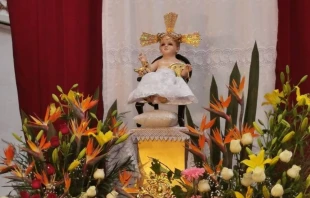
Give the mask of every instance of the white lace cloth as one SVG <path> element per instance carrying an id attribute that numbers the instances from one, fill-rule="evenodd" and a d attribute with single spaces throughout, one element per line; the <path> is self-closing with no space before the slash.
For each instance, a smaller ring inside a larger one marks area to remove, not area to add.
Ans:
<path id="1" fill-rule="evenodd" d="M 175 12 L 179 14 L 175 29 L 176 33 L 191 33 L 196 31 L 200 32 L 202 39 L 200 46 L 195 48 L 182 43 L 180 53 L 189 59 L 193 67 L 193 73 L 192 78 L 188 84 L 195 95 L 198 99 L 198 103 L 189 105 L 192 116 L 196 125 L 200 122 L 202 115 L 207 112 L 201 107 L 209 105 L 210 92 L 209 90 L 212 78 L 214 77 L 218 86 L 219 95 L 226 97 L 228 92 L 226 86 L 229 82 L 229 76 L 234 65 L 237 61 L 241 75 L 246 75 L 245 96 L 247 96 L 247 90 L 248 76 L 252 49 L 256 40 L 260 55 L 260 74 L 258 107 L 263 103 L 263 95 L 274 88 L 275 82 L 275 66 L 278 18 L 277 0 L 168 0 L 116 0 L 103 2 L 103 60 L 104 64 L 103 73 L 103 96 L 105 112 L 116 98 L 118 102 L 118 108 L 120 112 L 131 111 L 125 116 L 129 127 L 135 126 L 132 117 L 137 114 L 133 104 L 127 104 L 127 99 L 131 91 L 138 86 L 137 75 L 132 69 L 139 67 L 138 55 L 141 51 L 146 54 L 150 62 L 160 55 L 156 44 L 142 48 L 139 44 L 139 38 L 142 32 L 156 33 L 165 31 L 163 16 L 169 12 Z M 177 112 L 177 108 L 173 106 L 160 105 L 160 108 Z M 263 108 L 258 108 L 257 117 L 263 120 L 265 117 Z M 145 105 L 145 111 L 152 108 Z"/>
<path id="2" fill-rule="evenodd" d="M 175 73 L 172 69 L 166 68 L 161 68 L 155 72 L 151 72 L 144 75 L 141 81 L 138 85 L 137 88 L 130 93 L 128 100 L 129 103 L 139 102 L 144 101 L 145 98 L 151 96 L 160 96 L 166 98 L 167 100 L 166 104 L 172 104 L 181 105 L 190 104 L 197 101 L 196 97 L 193 94 L 189 87 L 184 80 L 180 77 L 176 77 Z"/>

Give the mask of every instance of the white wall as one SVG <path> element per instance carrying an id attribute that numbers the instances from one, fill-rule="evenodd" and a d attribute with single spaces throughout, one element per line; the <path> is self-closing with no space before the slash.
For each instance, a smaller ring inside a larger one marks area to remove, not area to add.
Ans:
<path id="1" fill-rule="evenodd" d="M 10 142 L 17 143 L 11 134 L 14 132 L 21 135 L 21 123 L 20 119 L 16 85 L 13 60 L 12 44 L 10 28 L 6 26 L 0 24 L 0 139 L 2 139 Z M 7 184 L 7 179 L 3 178 L 4 175 L 0 175 L 0 195 L 6 195 L 11 189 L 7 187 L 1 187 Z M 3 156 L 3 150 L 7 145 L 0 140 L 0 156 Z"/>

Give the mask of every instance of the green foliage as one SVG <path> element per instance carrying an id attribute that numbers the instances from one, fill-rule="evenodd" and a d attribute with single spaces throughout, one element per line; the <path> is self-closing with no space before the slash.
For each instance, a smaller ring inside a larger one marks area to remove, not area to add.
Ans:
<path id="1" fill-rule="evenodd" d="M 248 93 L 246 106 L 245 111 L 244 120 L 244 124 L 247 124 L 248 126 L 252 126 L 252 123 L 255 121 L 257 106 L 258 89 L 259 85 L 259 54 L 258 49 L 256 41 L 252 52 L 252 53 L 250 69 L 249 76 Z"/>
<path id="2" fill-rule="evenodd" d="M 231 102 L 227 109 L 226 114 L 231 116 L 231 122 L 227 120 L 226 119 L 225 128 L 225 134 L 226 136 L 230 128 L 237 125 L 238 112 L 239 106 L 237 99 L 234 96 L 231 100 Z M 231 73 L 229 82 L 231 87 L 232 85 L 233 80 L 235 80 L 237 84 L 240 84 L 240 72 L 238 67 L 237 62 L 236 62 Z M 233 156 L 229 149 L 229 145 L 228 143 L 226 147 L 227 149 L 227 161 L 226 166 L 230 168 L 232 167 L 232 162 Z M 230 93 L 230 91 L 228 91 L 228 96 Z"/>
<path id="3" fill-rule="evenodd" d="M 192 117 L 189 110 L 187 106 L 186 107 L 185 109 L 186 113 L 186 117 L 187 125 L 193 127 L 194 129 L 195 126 L 194 121 L 193 123 Z"/>
<path id="4" fill-rule="evenodd" d="M 227 121 L 226 120 L 225 127 L 225 134 L 227 134 L 227 132 L 232 126 L 237 125 L 238 111 L 239 107 L 237 99 L 234 97 L 233 97 L 229 106 L 227 109 L 226 113 L 231 116 L 231 122 Z M 237 84 L 240 84 L 240 78 L 241 80 L 240 73 L 237 62 L 236 62 L 230 75 L 229 82 L 230 82 L 230 86 L 232 86 L 231 82 L 234 80 L 235 80 Z M 231 94 L 229 90 L 228 92 L 228 95 Z"/>
<path id="5" fill-rule="evenodd" d="M 212 80 L 210 90 L 210 103 L 216 103 L 216 99 L 217 101 L 219 98 L 218 93 L 218 89 L 217 84 L 214 77 L 212 77 Z M 215 144 L 213 144 L 213 146 L 211 150 L 210 157 L 211 155 L 211 163 L 214 165 L 218 164 L 221 158 L 220 155 L 220 151 L 217 145 Z M 219 129 L 220 127 L 220 119 L 217 119 L 217 117 L 216 113 L 212 112 L 210 112 L 210 120 L 215 119 L 216 120 L 214 125 L 211 127 L 211 131 L 212 131 L 217 128 Z"/>

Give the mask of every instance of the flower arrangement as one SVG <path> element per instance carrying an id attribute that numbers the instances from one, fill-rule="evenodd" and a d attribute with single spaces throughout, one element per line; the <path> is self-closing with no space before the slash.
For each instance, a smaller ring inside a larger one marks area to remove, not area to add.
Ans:
<path id="1" fill-rule="evenodd" d="M 153 194 L 149 191 L 143 194 L 153 197 L 199 198 L 208 197 L 242 198 L 281 197 L 294 198 L 310 197 L 309 191 L 310 181 L 309 170 L 310 166 L 306 159 L 309 153 L 305 152 L 308 146 L 307 141 L 309 139 L 310 131 L 308 120 L 310 113 L 310 93 L 302 94 L 299 85 L 305 81 L 307 76 L 303 77 L 297 85 L 291 85 L 289 67 L 280 76 L 283 89 L 264 94 L 265 102 L 261 105 L 271 105 L 270 111 L 266 112 L 267 124 L 255 118 L 257 101 L 259 57 L 256 43 L 252 53 L 252 60 L 250 70 L 250 80 L 247 100 L 245 104 L 243 91 L 245 83 L 245 77 L 241 77 L 236 64 L 229 79 L 231 83 L 228 87 L 230 93 L 227 98 L 218 97 L 216 83 L 213 78 L 211 90 L 210 106 L 204 108 L 212 114 L 209 122 L 204 115 L 199 127 L 192 122 L 189 111 L 187 113 L 188 123 L 187 127 L 190 131 L 191 141 L 187 143 L 187 150 L 193 154 L 195 159 L 195 166 L 182 171 L 177 169 L 171 170 L 160 161 L 153 159 L 151 168 L 155 179 L 162 177 L 171 182 L 166 191 L 160 194 Z M 225 121 L 225 129 L 221 129 L 220 119 Z M 157 181 L 153 186 L 162 189 Z M 257 142 L 256 146 L 252 145 Z"/>
<path id="2" fill-rule="evenodd" d="M 52 97 L 56 103 L 51 103 L 47 108 L 46 113 L 43 119 L 36 116 L 29 116 L 24 115 L 23 122 L 23 127 L 24 139 L 16 134 L 12 134 L 19 141 L 20 145 L 14 145 L 11 143 L 7 143 L 7 147 L 4 151 L 4 156 L 1 161 L 3 165 L 0 168 L 0 174 L 7 173 L 5 177 L 14 184 L 12 186 L 19 196 L 23 198 L 48 197 L 48 198 L 59 197 L 104 197 L 108 194 L 115 195 L 114 186 L 114 181 L 118 179 L 118 175 L 120 171 L 129 167 L 131 161 L 128 158 L 124 163 L 114 164 L 112 171 L 107 172 L 107 157 L 114 146 L 126 140 L 128 136 L 126 129 L 121 120 L 122 114 L 117 114 L 117 103 L 115 102 L 110 109 L 104 122 L 97 119 L 95 112 L 96 106 L 99 101 L 95 98 L 98 93 L 93 97 L 90 96 L 84 97 L 82 93 L 76 91 L 78 85 L 74 84 L 68 93 L 64 93 L 61 87 L 57 86 L 60 95 L 52 94 Z"/>

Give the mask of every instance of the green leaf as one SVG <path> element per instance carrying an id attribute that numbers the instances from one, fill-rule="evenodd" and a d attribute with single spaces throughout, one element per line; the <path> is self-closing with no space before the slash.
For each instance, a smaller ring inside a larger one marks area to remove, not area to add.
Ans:
<path id="1" fill-rule="evenodd" d="M 35 139 L 37 140 L 35 141 L 39 141 L 41 138 L 44 132 L 43 130 L 40 130 Z"/>
<path id="2" fill-rule="evenodd" d="M 151 168 L 150 166 L 151 170 L 153 170 L 155 174 L 159 175 L 161 172 L 161 166 L 160 162 L 156 159 L 153 158 L 151 164 Z"/>
<path id="3" fill-rule="evenodd" d="M 172 176 L 173 176 L 173 172 L 170 170 L 169 172 L 168 170 L 167 176 L 169 181 L 171 182 Z"/>
<path id="4" fill-rule="evenodd" d="M 177 185 L 176 185 L 171 189 L 173 193 L 174 196 L 175 194 L 176 198 L 182 198 L 186 197 L 186 193 L 184 192 L 183 191 L 181 186 Z"/>
<path id="5" fill-rule="evenodd" d="M 96 114 L 95 114 L 91 112 L 90 111 L 90 116 L 95 119 L 97 119 L 97 118 Z"/>
<path id="6" fill-rule="evenodd" d="M 100 90 L 98 86 L 97 89 L 96 88 L 94 95 L 93 93 L 93 98 L 91 99 L 95 100 L 99 100 L 99 96 Z M 90 109 L 89 112 L 95 115 L 96 115 L 98 104 L 98 103 Z"/>
<path id="7" fill-rule="evenodd" d="M 71 90 L 78 87 L 78 86 L 77 82 L 76 84 L 74 84 L 71 88 Z"/>
<path id="8" fill-rule="evenodd" d="M 16 133 L 12 133 L 13 137 L 17 140 L 22 143 L 24 143 L 22 139 L 21 140 L 21 136 L 17 135 Z"/>
<path id="9" fill-rule="evenodd" d="M 109 129 L 109 125 L 111 121 L 112 115 L 115 110 L 117 110 L 117 101 L 116 99 L 109 109 L 105 120 L 103 125 L 102 130 L 105 134 L 107 132 L 111 129 Z"/>
<path id="10" fill-rule="evenodd" d="M 259 79 L 259 54 L 257 44 L 255 41 L 254 49 L 253 47 L 251 62 L 249 75 L 248 92 L 247 101 L 245 111 L 244 120 L 244 124 L 246 124 L 249 126 L 253 126 L 252 124 L 255 120 L 256 116 L 257 102 L 258 93 Z"/>
<path id="11" fill-rule="evenodd" d="M 174 175 L 173 179 L 180 179 L 182 175 L 181 172 L 181 170 L 180 170 L 176 168 L 175 167 Z"/>
<path id="12" fill-rule="evenodd" d="M 57 135 L 57 131 L 55 130 L 54 126 L 50 121 L 48 124 L 47 139 L 48 140 L 52 139 L 50 138 Z"/>
<path id="13" fill-rule="evenodd" d="M 56 86 L 59 92 L 63 93 L 63 92 L 62 88 L 58 85 Z"/>
<path id="14" fill-rule="evenodd" d="M 215 144 L 212 144 L 212 151 L 211 149 L 210 154 L 212 161 L 212 163 L 213 165 L 218 164 L 221 158 L 220 155 L 220 151 L 219 147 Z M 218 91 L 217 84 L 213 75 L 210 90 L 210 103 L 215 103 L 215 99 L 218 100 Z M 211 131 L 217 128 L 220 129 L 220 119 L 216 119 L 215 123 L 214 124 L 211 129 Z M 210 120 L 211 120 L 218 117 L 216 113 L 210 112 Z"/>
<path id="15" fill-rule="evenodd" d="M 227 115 L 231 115 L 232 122 L 232 126 L 236 125 L 237 124 L 238 112 L 238 103 L 236 98 L 234 97 L 232 97 L 231 102 L 228 108 L 227 109 Z M 237 63 L 235 63 L 234 67 L 231 73 L 229 83 L 230 81 L 230 86 L 232 85 L 232 81 L 235 80 L 238 85 L 240 84 L 240 80 L 241 78 Z M 225 129 L 226 133 L 225 136 L 228 132 L 227 129 L 231 128 L 231 123 L 227 121 L 226 120 Z M 230 92 L 230 90 L 228 93 L 229 96 Z"/>
<path id="16" fill-rule="evenodd" d="M 195 128 L 195 125 L 192 119 L 191 114 L 187 106 L 185 106 L 186 115 L 187 125 L 189 125 L 191 127 Z"/>
<path id="17" fill-rule="evenodd" d="M 282 84 L 286 83 L 285 82 L 285 75 L 282 71 L 280 74 L 280 79 Z"/>
<path id="18" fill-rule="evenodd" d="M 232 97 L 231 102 L 228 108 L 227 109 L 226 114 L 231 116 L 232 122 L 230 122 L 226 120 L 225 127 L 225 134 L 226 136 L 229 131 L 229 130 L 232 126 L 237 125 L 238 115 L 238 102 L 236 98 L 234 97 Z M 238 68 L 237 62 L 236 62 L 233 69 L 231 73 L 229 83 L 230 81 L 230 86 L 232 86 L 232 82 L 234 79 L 239 86 L 240 83 L 240 78 L 241 78 L 239 69 Z M 228 161 L 227 167 L 230 168 L 232 167 L 232 161 L 233 155 L 230 151 L 230 149 L 227 149 L 227 163 Z M 229 96 L 231 94 L 229 90 L 228 93 Z"/>
<path id="19" fill-rule="evenodd" d="M 27 134 L 31 136 L 32 139 L 34 133 L 33 132 L 31 128 L 32 127 L 26 127 L 27 123 L 29 119 L 29 116 L 21 109 L 20 108 L 21 119 L 21 123 L 23 128 L 25 139 L 26 139 Z M 24 124 L 23 122 L 24 120 Z"/>
<path id="20" fill-rule="evenodd" d="M 288 65 L 286 65 L 286 73 L 289 74 L 290 74 L 290 69 Z"/>

